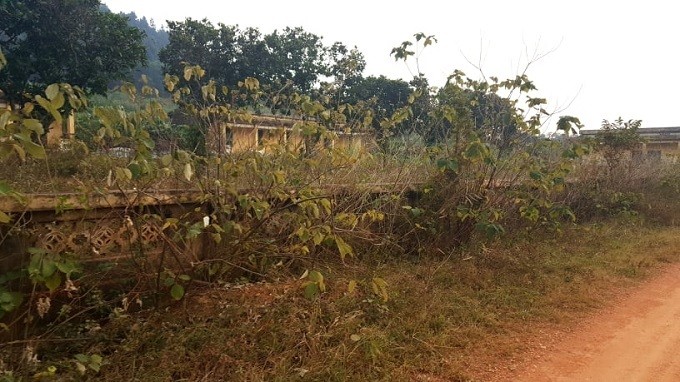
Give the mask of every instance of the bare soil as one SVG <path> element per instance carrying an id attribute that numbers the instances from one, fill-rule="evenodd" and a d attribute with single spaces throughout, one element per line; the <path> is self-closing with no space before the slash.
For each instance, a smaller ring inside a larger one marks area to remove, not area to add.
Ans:
<path id="1" fill-rule="evenodd" d="M 496 368 L 497 372 L 486 380 L 505 381 L 607 381 L 624 382 L 629 381 L 642 382 L 651 381 L 660 382 L 680 381 L 680 264 L 673 264 L 657 276 L 631 291 L 621 294 L 605 308 L 598 311 L 568 330 L 558 329 L 543 331 L 521 360 L 508 360 Z"/>

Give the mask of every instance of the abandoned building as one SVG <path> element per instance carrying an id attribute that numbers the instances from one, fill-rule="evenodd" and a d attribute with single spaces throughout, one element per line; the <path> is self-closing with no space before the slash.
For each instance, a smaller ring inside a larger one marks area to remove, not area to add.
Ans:
<path id="1" fill-rule="evenodd" d="M 638 147 L 631 152 L 632 159 L 669 160 L 675 160 L 680 154 L 680 126 L 677 127 L 662 127 L 640 128 L 638 132 L 643 141 Z M 580 136 L 594 138 L 601 130 L 592 129 L 580 131 Z"/>

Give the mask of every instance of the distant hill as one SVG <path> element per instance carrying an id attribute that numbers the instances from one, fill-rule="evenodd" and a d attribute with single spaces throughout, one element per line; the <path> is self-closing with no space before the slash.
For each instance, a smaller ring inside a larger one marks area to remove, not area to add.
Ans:
<path id="1" fill-rule="evenodd" d="M 144 45 L 146 49 L 147 57 L 147 67 L 138 66 L 132 73 L 131 79 L 136 85 L 141 85 L 141 75 L 146 75 L 149 81 L 149 85 L 162 91 L 164 90 L 163 75 L 162 65 L 158 57 L 159 51 L 169 43 L 169 36 L 167 31 L 162 28 L 157 28 L 153 20 L 142 16 L 140 19 L 134 12 L 126 13 L 120 12 L 129 19 L 128 24 L 145 32 Z M 106 5 L 102 4 L 100 8 L 102 12 L 112 12 Z"/>
<path id="2" fill-rule="evenodd" d="M 146 49 L 148 62 L 146 67 L 139 67 L 134 70 L 134 77 L 135 83 L 139 83 L 142 74 L 146 75 L 149 81 L 150 85 L 160 90 L 164 90 L 162 65 L 158 57 L 158 54 L 162 48 L 166 46 L 169 42 L 168 32 L 163 29 L 157 29 L 153 20 L 149 20 L 145 17 L 138 18 L 134 12 L 129 13 L 121 13 L 129 18 L 128 24 L 145 32 L 144 45 Z"/>

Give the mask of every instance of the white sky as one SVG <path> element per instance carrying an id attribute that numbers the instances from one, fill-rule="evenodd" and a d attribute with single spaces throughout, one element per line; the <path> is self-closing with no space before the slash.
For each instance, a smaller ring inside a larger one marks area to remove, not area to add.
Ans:
<path id="1" fill-rule="evenodd" d="M 418 32 L 435 35 L 439 42 L 427 48 L 420 58 L 420 67 L 434 86 L 440 86 L 455 68 L 477 78 L 477 71 L 466 61 L 465 56 L 477 64 L 482 56 L 481 65 L 486 75 L 504 78 L 514 75 L 527 64 L 526 50 L 544 52 L 557 49 L 530 67 L 528 74 L 538 88 L 537 96 L 547 98 L 551 109 L 569 107 L 560 114 L 576 115 L 590 129 L 599 127 L 602 119 L 642 119 L 644 127 L 680 126 L 680 28 L 674 2 L 659 0 L 635 1 L 566 1 L 496 0 L 438 1 L 428 0 L 394 1 L 347 0 L 330 2 L 299 0 L 254 0 L 248 1 L 102 0 L 114 12 L 134 12 L 140 17 L 153 18 L 158 26 L 166 20 L 183 20 L 188 17 L 244 27 L 257 27 L 265 33 L 288 26 L 302 26 L 306 31 L 323 36 L 325 45 L 340 41 L 351 47 L 356 45 L 367 60 L 366 74 L 408 79 L 412 77 L 403 62 L 395 62 L 389 54 L 391 49 Z"/>

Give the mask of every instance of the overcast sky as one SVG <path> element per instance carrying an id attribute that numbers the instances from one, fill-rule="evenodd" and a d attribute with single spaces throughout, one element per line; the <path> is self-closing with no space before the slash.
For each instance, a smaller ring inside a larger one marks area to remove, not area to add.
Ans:
<path id="1" fill-rule="evenodd" d="M 411 75 L 403 62 L 395 62 L 389 54 L 391 49 L 418 32 L 435 35 L 439 42 L 425 50 L 420 58 L 420 67 L 434 86 L 440 86 L 455 68 L 477 78 L 478 71 L 465 60 L 479 63 L 487 76 L 509 77 L 521 71 L 534 53 L 551 53 L 531 65 L 527 73 L 539 89 L 538 95 L 549 100 L 551 109 L 568 108 L 559 114 L 577 115 L 588 128 L 599 128 L 602 119 L 642 119 L 644 127 L 680 126 L 680 26 L 674 2 L 654 0 L 609 2 L 592 0 L 553 1 L 503 0 L 435 1 L 429 0 L 394 1 L 347 0 L 330 2 L 312 1 L 251 0 L 247 1 L 102 0 L 114 12 L 131 12 L 153 19 L 160 26 L 167 20 L 183 20 L 188 17 L 244 27 L 256 27 L 266 33 L 289 26 L 301 26 L 307 31 L 324 37 L 325 45 L 339 40 L 349 46 L 356 46 L 365 56 L 367 63 L 365 75 L 385 75 L 389 77 L 409 79 Z"/>

